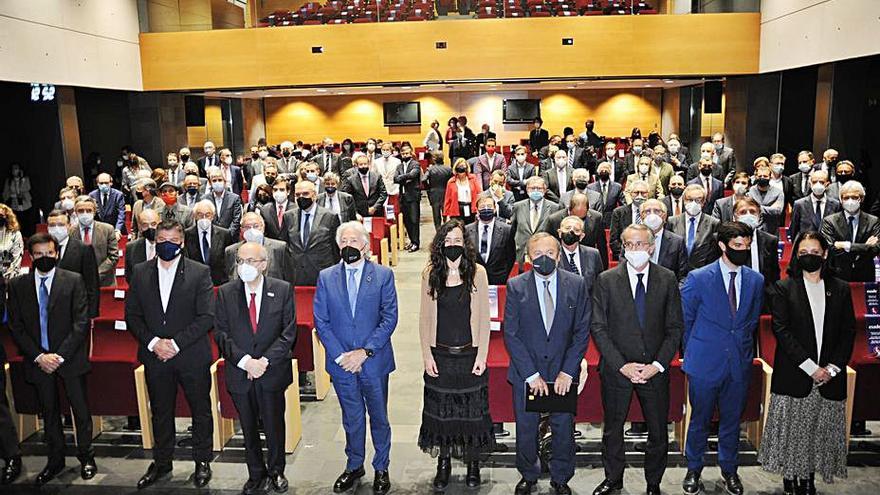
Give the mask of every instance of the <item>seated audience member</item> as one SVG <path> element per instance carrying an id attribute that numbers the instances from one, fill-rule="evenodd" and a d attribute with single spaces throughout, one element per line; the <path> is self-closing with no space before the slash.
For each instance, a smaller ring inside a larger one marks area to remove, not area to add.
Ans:
<path id="1" fill-rule="evenodd" d="M 354 159 L 355 166 L 352 172 L 342 182 L 340 190 L 349 194 L 354 198 L 357 215 L 362 218 L 374 216 L 385 217 L 384 204 L 388 196 L 381 176 L 371 170 L 368 156 L 364 154 L 359 154 Z"/>
<path id="2" fill-rule="evenodd" d="M 327 209 L 338 216 L 341 224 L 356 219 L 357 214 L 353 197 L 349 194 L 338 190 L 340 181 L 338 173 L 333 172 L 326 172 L 323 177 L 323 183 L 324 191 L 318 195 L 317 201 L 319 205 Z"/>
<path id="3" fill-rule="evenodd" d="M 850 180 L 840 186 L 840 195 L 843 211 L 835 213 L 823 219 L 821 232 L 831 247 L 828 259 L 828 266 L 840 278 L 849 282 L 873 282 L 875 278 L 874 259 L 880 252 L 880 220 L 875 216 L 865 212 L 862 207 L 865 197 L 865 189 L 858 181 Z"/>
<path id="4" fill-rule="evenodd" d="M 549 216 L 561 208 L 558 204 L 545 198 L 546 186 L 544 179 L 540 177 L 532 177 L 526 180 L 526 189 L 530 198 L 515 203 L 511 222 L 517 256 L 517 261 L 521 264 L 525 261 L 527 253 L 527 244 L 532 235 L 541 232 L 545 232 Z"/>
<path id="5" fill-rule="evenodd" d="M 713 212 L 715 203 L 723 197 L 724 193 L 724 182 L 713 175 L 713 164 L 710 159 L 703 158 L 699 162 L 695 164 L 698 168 L 699 174 L 698 176 L 688 181 L 688 186 L 693 185 L 698 185 L 702 187 L 705 193 L 705 198 L 703 202 L 703 211 L 709 215 Z"/>
<path id="6" fill-rule="evenodd" d="M 560 241 L 562 248 L 560 252 L 561 258 L 560 267 L 584 278 L 587 297 L 591 297 L 592 289 L 599 274 L 606 269 L 599 251 L 595 248 L 584 244 L 584 223 L 578 216 L 570 215 L 563 218 L 555 235 Z"/>
<path id="7" fill-rule="evenodd" d="M 201 200 L 202 195 L 200 177 L 193 174 L 189 174 L 184 179 L 182 184 L 183 192 L 182 196 L 178 196 L 178 201 L 187 207 L 191 209 Z"/>
<path id="8" fill-rule="evenodd" d="M 97 189 L 89 194 L 99 207 L 96 213 L 96 219 L 102 222 L 114 226 L 117 241 L 126 230 L 125 223 L 125 205 L 124 196 L 122 192 L 112 187 L 113 183 L 110 174 L 102 173 L 97 176 Z"/>
<path id="9" fill-rule="evenodd" d="M 156 256 L 156 230 L 160 222 L 160 218 L 157 212 L 151 209 L 144 209 L 139 216 L 138 226 L 140 230 L 136 239 L 127 243 L 125 249 L 125 277 L 130 286 L 131 281 L 130 278 L 135 266 L 143 262 L 151 260 Z"/>
<path id="10" fill-rule="evenodd" d="M 282 177 L 273 181 L 272 187 L 272 202 L 265 205 L 261 208 L 260 213 L 264 221 L 266 236 L 272 239 L 280 240 L 282 236 L 282 227 L 284 214 L 296 205 L 290 199 L 290 182 L 286 179 Z"/>
<path id="11" fill-rule="evenodd" d="M 638 158 L 636 172 L 627 177 L 627 184 L 640 180 L 647 183 L 648 187 L 648 199 L 662 199 L 664 195 L 662 186 L 660 182 L 659 176 L 652 172 L 653 164 L 653 159 L 649 156 L 644 154 Z M 632 199 L 625 188 L 624 193 L 625 201 L 629 203 Z"/>
<path id="12" fill-rule="evenodd" d="M 604 161 L 598 165 L 597 170 L 596 181 L 588 185 L 588 189 L 600 193 L 602 209 L 596 210 L 602 212 L 603 218 L 603 227 L 610 228 L 612 214 L 615 209 L 623 204 L 625 200 L 622 186 L 611 179 L 611 164 Z"/>
<path id="13" fill-rule="evenodd" d="M 573 188 L 562 194 L 560 198 L 559 204 L 565 208 L 569 208 L 569 203 L 573 194 L 578 193 L 584 194 L 588 196 L 590 209 L 594 210 L 600 213 L 604 212 L 601 192 L 588 188 L 590 180 L 590 174 L 587 169 L 581 168 L 572 170 L 572 182 Z"/>
<path id="14" fill-rule="evenodd" d="M 514 195 L 515 201 L 520 201 L 528 197 L 525 186 L 525 180 L 539 173 L 534 165 L 526 161 L 527 159 L 527 149 L 523 146 L 517 146 L 514 153 L 514 158 L 507 169 L 507 181 L 511 191 Z"/>
<path id="15" fill-rule="evenodd" d="M 749 267 L 763 274 L 765 283 L 768 287 L 780 279 L 780 271 L 778 250 L 779 238 L 759 228 L 763 220 L 760 207 L 754 199 L 747 197 L 735 201 L 733 220 L 744 223 L 753 229 L 750 248 L 750 256 L 744 265 Z"/>
<path id="16" fill-rule="evenodd" d="M 279 175 L 278 169 L 276 164 L 269 160 L 263 167 L 263 173 L 254 176 L 250 185 L 249 197 L 253 197 L 258 186 L 262 184 L 267 184 L 271 187 Z"/>
<path id="17" fill-rule="evenodd" d="M 689 271 L 706 265 L 718 259 L 720 255 L 714 237 L 715 231 L 720 223 L 716 218 L 704 213 L 704 205 L 706 196 L 705 189 L 698 184 L 691 184 L 686 187 L 683 195 L 685 203 L 685 212 L 681 215 L 670 217 L 666 225 L 667 229 L 680 236 L 685 240 L 685 245 L 688 255 Z"/>
<path id="18" fill-rule="evenodd" d="M 491 194 L 483 193 L 477 201 L 477 215 L 478 221 L 466 226 L 464 231 L 477 251 L 476 262 L 485 267 L 490 285 L 505 285 L 515 261 L 515 245 L 511 228 L 505 221 L 497 216 L 497 209 L 495 199 Z"/>
<path id="19" fill-rule="evenodd" d="M 206 195 L 202 198 L 210 201 L 214 204 L 216 213 L 213 223 L 228 230 L 232 239 L 238 238 L 240 226 L 240 221 L 243 207 L 240 197 L 227 189 L 226 180 L 224 176 L 220 170 L 211 170 L 208 177 L 211 189 L 210 193 Z"/>
<path id="20" fill-rule="evenodd" d="M 800 232 L 814 231 L 820 232 L 824 218 L 842 210 L 839 200 L 828 196 L 827 191 L 829 184 L 828 173 L 820 170 L 812 172 L 809 178 L 810 186 L 810 194 L 794 202 L 791 214 L 791 221 L 787 233 L 789 240 L 793 242 Z"/>
<path id="21" fill-rule="evenodd" d="M 236 258 L 238 250 L 245 241 L 262 245 L 266 248 L 268 255 L 268 266 L 266 275 L 283 280 L 293 284 L 295 280 L 294 277 L 292 260 L 290 259 L 286 244 L 282 241 L 265 237 L 265 223 L 263 217 L 255 212 L 250 212 L 243 215 L 241 229 L 241 240 L 227 247 L 225 251 L 225 266 L 230 279 L 234 279 L 236 275 Z"/>
<path id="22" fill-rule="evenodd" d="M 193 216 L 196 224 L 185 230 L 184 235 L 185 250 L 187 257 L 210 267 L 213 285 L 218 286 L 224 284 L 228 279 L 225 263 L 224 253 L 226 248 L 233 243 L 232 237 L 227 229 L 214 225 L 215 211 L 215 205 L 209 200 L 203 200 L 196 204 L 193 210 Z"/>
<path id="23" fill-rule="evenodd" d="M 624 229 L 631 224 L 639 224 L 641 220 L 639 209 L 644 202 L 648 199 L 649 193 L 649 186 L 647 182 L 642 180 L 635 180 L 627 183 L 627 188 L 631 201 L 616 208 L 612 213 L 610 222 L 609 243 L 611 259 L 617 261 L 621 253 L 622 244 L 621 235 Z"/>
<path id="24" fill-rule="evenodd" d="M 785 203 L 783 191 L 779 189 L 770 186 L 771 169 L 768 165 L 761 164 L 756 167 L 755 174 L 755 184 L 750 188 L 748 196 L 752 198 L 761 206 L 762 216 L 764 220 L 762 229 L 774 235 L 778 235 L 779 230 L 779 226 L 783 224 Z"/>
<path id="25" fill-rule="evenodd" d="M 310 181 L 299 181 L 295 186 L 296 208 L 284 213 L 282 225 L 282 239 L 286 244 L 291 258 L 294 264 L 295 286 L 315 286 L 320 271 L 339 262 L 340 254 L 335 239 L 336 231 L 340 224 L 338 217 L 316 203 L 317 192 L 315 184 Z"/>
<path id="26" fill-rule="evenodd" d="M 491 194 L 497 206 L 497 214 L 500 219 L 507 221 L 511 218 L 513 206 L 515 202 L 514 194 L 506 188 L 506 173 L 501 170 L 496 170 L 491 174 L 489 189 L 486 191 Z"/>
<path id="27" fill-rule="evenodd" d="M 473 222 L 476 216 L 477 199 L 482 191 L 482 187 L 479 179 L 475 174 L 470 173 L 466 160 L 460 158 L 455 161 L 453 168 L 454 176 L 448 180 L 444 201 L 444 216 L 451 218 L 457 218 L 467 225 Z"/>
<path id="28" fill-rule="evenodd" d="M 83 279 L 85 286 L 90 319 L 99 315 L 100 292 L 100 284 L 97 263 L 94 250 L 79 240 L 70 237 L 70 220 L 66 213 L 60 210 L 52 210 L 47 217 L 48 232 L 58 243 L 59 255 L 58 267 L 79 274 Z"/>
<path id="29" fill-rule="evenodd" d="M 497 171 L 503 171 L 507 169 L 507 164 L 502 154 L 496 152 L 497 147 L 495 138 L 491 137 L 486 141 L 485 148 L 485 152 L 477 157 L 477 161 L 474 169 L 481 182 L 483 189 L 488 190 L 490 183 L 490 179 L 493 173 Z"/>
<path id="30" fill-rule="evenodd" d="M 188 228 L 193 225 L 192 212 L 190 208 L 179 203 L 178 200 L 180 191 L 178 186 L 169 182 L 165 182 L 160 185 L 158 190 L 162 203 L 158 211 L 161 221 L 168 221 L 173 220 L 179 222 L 184 228 Z"/>
<path id="31" fill-rule="evenodd" d="M 559 233 L 562 221 L 569 216 L 574 216 L 580 219 L 582 223 L 581 228 L 582 236 L 580 241 L 582 245 L 594 248 L 599 252 L 603 270 L 608 267 L 608 257 L 605 230 L 602 223 L 602 215 L 598 212 L 589 208 L 587 196 L 581 193 L 575 193 L 571 198 L 567 208 L 563 208 L 551 214 L 547 219 L 545 231 L 560 240 Z"/>
<path id="32" fill-rule="evenodd" d="M 684 239 L 680 236 L 670 231 L 665 228 L 668 216 L 666 206 L 662 201 L 654 199 L 648 199 L 640 206 L 640 214 L 643 224 L 651 230 L 654 240 L 654 248 L 649 260 L 673 272 L 679 282 L 683 282 L 688 271 L 687 254 Z"/>
<path id="33" fill-rule="evenodd" d="M 95 201 L 90 196 L 79 196 L 76 201 L 75 210 L 77 218 L 77 225 L 70 225 L 70 237 L 81 241 L 93 249 L 98 267 L 99 278 L 101 287 L 116 286 L 115 270 L 119 256 L 118 244 L 113 226 L 95 220 L 95 215 L 97 208 Z"/>
<path id="34" fill-rule="evenodd" d="M 159 196 L 157 185 L 152 179 L 142 179 L 137 182 L 134 187 L 135 195 L 137 199 L 132 207 L 130 238 L 134 239 L 138 238 L 139 230 L 138 222 L 140 213 L 145 210 L 150 209 L 158 212 L 162 211 L 164 203 Z"/>
<path id="35" fill-rule="evenodd" d="M 750 184 L 750 178 L 748 174 L 744 172 L 739 172 L 734 175 L 732 187 L 733 191 L 732 195 L 721 198 L 716 201 L 712 211 L 712 216 L 718 219 L 723 223 L 728 222 L 733 220 L 733 206 L 736 201 L 747 197 Z"/>

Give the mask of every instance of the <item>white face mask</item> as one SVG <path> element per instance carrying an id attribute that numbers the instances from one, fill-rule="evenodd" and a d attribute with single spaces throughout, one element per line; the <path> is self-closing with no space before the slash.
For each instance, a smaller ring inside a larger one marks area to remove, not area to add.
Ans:
<path id="1" fill-rule="evenodd" d="M 784 165 L 778 165 L 778 164 L 772 166 L 772 170 L 774 174 L 779 175 L 783 173 L 784 169 Z"/>
<path id="2" fill-rule="evenodd" d="M 226 157 L 223 159 L 223 163 L 227 165 L 231 165 L 232 163 L 232 157 Z"/>
<path id="3" fill-rule="evenodd" d="M 658 215 L 654 213 L 650 213 L 652 214 L 647 215 L 643 221 L 644 224 L 653 231 L 656 231 L 662 226 L 663 222 L 662 218 Z"/>
<path id="4" fill-rule="evenodd" d="M 740 216 L 735 219 L 738 221 L 744 223 L 753 229 L 755 229 L 759 225 L 760 221 L 758 217 L 754 215 L 750 214 L 746 214 Z"/>
<path id="5" fill-rule="evenodd" d="M 217 181 L 219 182 L 212 182 L 211 185 L 213 191 L 219 193 L 219 192 L 223 192 L 225 189 L 225 183 L 223 182 Z"/>
<path id="6" fill-rule="evenodd" d="M 74 207 L 74 201 L 71 199 L 63 199 L 60 205 L 62 210 L 72 210 Z"/>
<path id="7" fill-rule="evenodd" d="M 526 160 L 526 156 L 524 155 L 515 155 L 515 158 L 518 163 L 524 163 Z"/>
<path id="8" fill-rule="evenodd" d="M 678 145 L 670 144 L 668 149 L 671 154 L 677 154 L 679 150 L 680 149 Z"/>
<path id="9" fill-rule="evenodd" d="M 856 199 L 847 199 L 842 201 L 842 205 L 844 209 L 847 213 L 854 214 L 859 211 L 860 207 L 860 201 Z"/>
<path id="10" fill-rule="evenodd" d="M 813 194 L 818 197 L 823 195 L 825 192 L 826 188 L 824 184 L 820 182 L 819 182 L 812 184 L 811 189 Z"/>
<path id="11" fill-rule="evenodd" d="M 237 270 L 240 279 L 245 283 L 249 283 L 255 280 L 259 275 L 259 271 L 254 267 L 245 263 L 238 265 Z"/>
<path id="12" fill-rule="evenodd" d="M 799 171 L 803 174 L 809 173 L 812 169 L 812 165 L 808 163 L 799 163 L 798 167 Z"/>
<path id="13" fill-rule="evenodd" d="M 374 151 L 376 147 L 375 144 L 371 143 L 368 143 L 367 146 L 367 150 L 372 152 L 373 151 Z"/>
<path id="14" fill-rule="evenodd" d="M 607 149 L 606 152 L 606 156 L 609 157 L 609 158 L 614 156 L 616 150 L 614 149 Z"/>
<path id="15" fill-rule="evenodd" d="M 638 269 L 644 266 L 649 261 L 650 257 L 647 251 L 629 251 L 629 250 L 625 252 L 625 257 L 628 263 L 633 267 Z"/>
<path id="16" fill-rule="evenodd" d="M 49 235 L 51 235 L 56 241 L 61 242 L 68 238 L 69 234 L 67 227 L 61 226 L 51 226 L 47 228 Z"/>
<path id="17" fill-rule="evenodd" d="M 567 164 L 567 160 L 564 158 L 556 158 L 555 161 L 556 166 L 561 169 L 565 167 Z"/>
<path id="18" fill-rule="evenodd" d="M 246 242 L 253 242 L 261 244 L 263 243 L 264 233 L 256 228 L 249 228 L 243 232 L 243 237 Z"/>
<path id="19" fill-rule="evenodd" d="M 696 216 L 702 211 L 702 207 L 699 202 L 692 201 L 688 201 L 685 205 L 685 209 L 687 213 L 691 216 Z"/>
<path id="20" fill-rule="evenodd" d="M 644 165 L 640 164 L 639 167 L 639 173 L 643 175 L 647 175 L 650 170 L 650 166 L 648 165 Z"/>
<path id="21" fill-rule="evenodd" d="M 743 184 L 739 183 L 735 183 L 733 186 L 733 190 L 736 195 L 740 196 L 744 195 L 747 191 L 747 186 Z"/>
<path id="22" fill-rule="evenodd" d="M 258 155 L 260 159 L 264 159 L 268 157 L 268 152 L 266 151 L 260 151 L 258 154 Z"/>
<path id="23" fill-rule="evenodd" d="M 702 153 L 701 151 L 701 158 L 704 159 L 710 159 L 712 156 L 712 152 L 707 151 L 703 151 Z"/>
<path id="24" fill-rule="evenodd" d="M 391 151 L 387 151 L 383 150 L 382 153 L 381 153 L 384 158 L 387 158 L 391 156 Z"/>
<path id="25" fill-rule="evenodd" d="M 211 219 L 203 218 L 197 220 L 197 226 L 199 230 L 206 231 L 210 228 L 212 221 Z"/>
<path id="26" fill-rule="evenodd" d="M 77 219 L 80 225 L 86 227 L 91 226 L 94 220 L 94 214 L 89 213 L 78 214 Z"/>
<path id="27" fill-rule="evenodd" d="M 276 203 L 284 203 L 288 198 L 288 193 L 285 191 L 274 191 L 273 194 L 273 198 Z"/>

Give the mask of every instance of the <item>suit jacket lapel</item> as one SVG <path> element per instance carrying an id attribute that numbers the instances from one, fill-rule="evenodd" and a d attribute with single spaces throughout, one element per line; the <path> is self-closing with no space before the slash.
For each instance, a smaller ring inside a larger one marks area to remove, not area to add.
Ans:
<path id="1" fill-rule="evenodd" d="M 866 214 L 862 211 L 860 211 L 858 217 L 858 224 L 857 229 L 856 240 L 862 239 L 866 229 L 868 221 Z"/>
<path id="2" fill-rule="evenodd" d="M 181 253 L 179 260 L 177 269 L 169 297 L 168 303 L 165 311 L 165 315 L 169 313 L 175 300 L 179 298 L 179 292 L 185 281 L 185 270 L 184 270 L 186 258 Z M 158 273 L 156 273 L 157 279 L 157 285 L 158 283 Z M 160 308 L 161 306 L 161 299 L 160 301 Z"/>
<path id="3" fill-rule="evenodd" d="M 48 307 L 48 311 L 51 312 L 52 311 L 60 296 L 58 294 L 60 290 L 62 290 L 64 282 L 63 275 L 59 276 L 60 274 L 57 268 L 52 282 L 52 286 L 49 295 Z"/>
<path id="4" fill-rule="evenodd" d="M 362 303 L 364 299 L 364 294 L 372 286 L 375 269 L 371 262 L 365 261 L 362 271 L 360 283 L 356 299 L 355 316 L 357 315 L 357 311 L 362 307 Z"/>
<path id="5" fill-rule="evenodd" d="M 499 251 L 499 247 L 503 244 L 503 239 L 499 221 L 496 218 L 494 226 L 493 224 L 492 239 L 489 248 L 489 255 L 487 259 L 492 257 L 492 255 Z"/>

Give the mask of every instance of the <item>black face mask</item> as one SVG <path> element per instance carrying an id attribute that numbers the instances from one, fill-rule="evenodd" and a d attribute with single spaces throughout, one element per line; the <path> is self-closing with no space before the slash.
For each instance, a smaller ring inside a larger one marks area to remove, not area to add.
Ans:
<path id="1" fill-rule="evenodd" d="M 135 193 L 136 199 L 143 200 L 144 196 L 143 197 L 143 192 L 137 191 Z"/>
<path id="2" fill-rule="evenodd" d="M 194 196 L 198 193 L 198 188 L 196 187 L 191 187 L 186 189 L 186 192 L 191 195 Z"/>
<path id="3" fill-rule="evenodd" d="M 264 195 L 258 195 L 257 198 L 257 202 L 261 204 L 265 204 L 269 202 L 270 200 L 270 198 L 268 196 Z"/>
<path id="4" fill-rule="evenodd" d="M 741 266 L 745 264 L 750 260 L 751 256 L 751 250 L 749 249 L 737 250 L 727 246 L 726 250 L 726 254 L 729 261 L 733 264 L 737 266 Z"/>
<path id="5" fill-rule="evenodd" d="M 545 255 L 543 255 L 533 260 L 532 261 L 533 267 L 536 272 L 544 276 L 549 276 L 555 271 L 557 264 L 556 260 Z"/>
<path id="6" fill-rule="evenodd" d="M 837 174 L 836 177 L 837 182 L 841 184 L 842 185 L 852 179 L 852 175 L 847 173 L 848 174 Z"/>
<path id="7" fill-rule="evenodd" d="M 600 172 L 598 175 L 601 180 L 606 181 L 610 178 L 610 173 L 608 172 Z"/>
<path id="8" fill-rule="evenodd" d="M 257 153 L 252 153 L 252 159 L 255 160 L 259 159 L 259 154 Z"/>
<path id="9" fill-rule="evenodd" d="M 313 204 L 313 199 L 309 197 L 297 197 L 296 200 L 297 204 L 301 210 L 308 210 Z"/>
<path id="10" fill-rule="evenodd" d="M 266 183 L 270 185 L 274 184 L 276 177 L 274 176 L 265 176 Z"/>
<path id="11" fill-rule="evenodd" d="M 770 179 L 768 178 L 758 178 L 755 180 L 755 184 L 760 187 L 768 187 L 770 183 Z"/>
<path id="12" fill-rule="evenodd" d="M 480 220 L 488 222 L 495 218 L 496 214 L 494 209 L 490 209 L 480 209 L 478 213 Z"/>
<path id="13" fill-rule="evenodd" d="M 581 189 L 582 190 L 586 188 L 588 184 L 588 181 L 584 180 L 579 180 L 574 182 L 577 189 Z"/>
<path id="14" fill-rule="evenodd" d="M 808 272 L 814 272 L 820 269 L 824 263 L 824 259 L 820 255 L 810 254 L 805 254 L 807 255 L 798 256 L 797 264 L 803 271 Z"/>
<path id="15" fill-rule="evenodd" d="M 712 169 L 710 168 L 700 168 L 700 172 L 704 177 L 708 177 L 709 176 L 712 174 Z"/>
<path id="16" fill-rule="evenodd" d="M 152 242 L 156 241 L 155 240 L 157 231 L 156 228 L 147 228 L 149 229 L 144 230 L 141 235 L 146 239 Z"/>
<path id="17" fill-rule="evenodd" d="M 459 166 L 455 168 L 455 172 L 460 174 L 465 173 L 467 172 L 467 168 L 463 166 Z"/>
<path id="18" fill-rule="evenodd" d="M 47 273 L 57 266 L 57 259 L 53 257 L 44 256 L 33 260 L 33 265 L 38 271 L 43 273 Z"/>
<path id="19" fill-rule="evenodd" d="M 674 187 L 670 187 L 669 192 L 670 190 L 670 193 L 673 197 L 678 198 L 682 196 L 684 189 L 685 188 Z"/>
<path id="20" fill-rule="evenodd" d="M 181 162 L 185 162 L 184 163 L 188 161 L 190 157 L 190 155 L 180 155 Z"/>
<path id="21" fill-rule="evenodd" d="M 442 251 L 445 257 L 450 261 L 454 262 L 462 256 L 464 252 L 464 247 L 456 245 L 443 246 Z"/>
<path id="22" fill-rule="evenodd" d="M 358 169 L 359 173 L 363 175 L 367 175 L 369 172 L 369 167 L 361 168 L 359 167 Z"/>
<path id="23" fill-rule="evenodd" d="M 288 150 L 284 150 L 283 149 L 282 154 L 285 158 L 290 156 L 291 154 L 292 153 Z"/>
<path id="24" fill-rule="evenodd" d="M 562 238 L 563 243 L 567 245 L 574 245 L 580 241 L 580 236 L 573 231 L 568 231 L 563 233 Z"/>
<path id="25" fill-rule="evenodd" d="M 341 249 L 340 254 L 342 259 L 345 263 L 350 264 L 357 262 L 361 259 L 361 251 L 354 247 L 350 246 L 346 246 Z"/>

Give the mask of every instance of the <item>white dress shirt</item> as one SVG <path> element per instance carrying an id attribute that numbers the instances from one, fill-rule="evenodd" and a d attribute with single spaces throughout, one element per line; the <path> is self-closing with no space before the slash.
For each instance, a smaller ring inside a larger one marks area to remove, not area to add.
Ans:
<path id="1" fill-rule="evenodd" d="M 155 243 L 145 238 L 145 245 L 146 259 L 147 261 L 152 260 L 155 256 Z"/>
<path id="2" fill-rule="evenodd" d="M 157 261 L 159 291 L 160 289 L 160 296 L 163 312 L 167 310 L 168 305 L 176 274 L 182 255 L 180 253 L 170 264 L 168 269 L 163 268 L 162 263 Z M 154 337 L 146 347 L 151 352 L 160 339 L 159 337 Z M 180 350 L 173 338 L 171 341 L 173 346 L 178 353 Z"/>
<path id="3" fill-rule="evenodd" d="M 261 274 L 258 278 L 258 282 L 254 291 L 252 291 L 247 283 L 241 282 L 244 286 L 245 307 L 249 308 L 250 302 L 250 297 L 253 292 L 255 294 L 256 320 L 259 324 L 260 312 L 263 292 L 264 278 Z M 246 354 L 236 365 L 241 369 L 246 370 L 245 366 L 252 358 L 250 354 Z"/>
<path id="4" fill-rule="evenodd" d="M 44 274 L 35 269 L 34 274 L 36 283 L 35 284 L 37 299 L 39 301 L 41 286 L 41 278 L 46 277 L 45 284 L 48 294 L 51 295 L 51 289 L 54 278 L 56 271 L 55 267 L 48 272 Z M 43 354 L 44 353 L 40 353 L 34 360 L 36 363 Z M 64 362 L 64 358 L 59 355 L 60 361 L 62 363 Z"/>
<path id="5" fill-rule="evenodd" d="M 560 196 L 566 192 L 568 183 L 567 178 L 567 172 L 565 168 L 560 169 L 559 167 L 556 167 L 557 180 L 559 189 Z"/>
<path id="6" fill-rule="evenodd" d="M 661 251 L 661 247 L 663 234 L 663 228 L 662 226 L 659 232 L 654 233 L 654 252 L 651 257 L 651 261 L 655 263 L 659 263 L 659 255 Z"/>
<path id="7" fill-rule="evenodd" d="M 813 320 L 817 352 L 816 356 L 817 360 L 821 356 L 824 330 L 824 321 L 826 305 L 824 280 L 820 279 L 818 283 L 814 283 L 804 278 L 803 280 L 807 295 Z M 804 372 L 811 376 L 820 368 L 811 357 L 802 362 L 799 366 Z"/>
<path id="8" fill-rule="evenodd" d="M 64 240 L 59 242 L 59 250 L 58 261 L 60 262 L 63 258 L 66 251 L 67 245 L 68 247 L 69 236 L 64 238 Z"/>
<path id="9" fill-rule="evenodd" d="M 757 232 L 754 232 L 751 242 L 750 249 L 750 255 L 751 268 L 756 271 L 760 271 L 760 260 L 759 253 L 758 236 Z"/>

